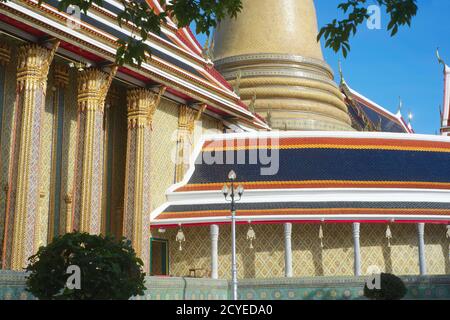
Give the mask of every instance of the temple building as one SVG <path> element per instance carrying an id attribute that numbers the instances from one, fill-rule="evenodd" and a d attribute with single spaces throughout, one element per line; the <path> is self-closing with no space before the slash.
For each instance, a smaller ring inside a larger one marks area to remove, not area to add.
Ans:
<path id="1" fill-rule="evenodd" d="M 450 227 L 450 142 L 448 138 L 450 99 L 450 69 L 445 65 L 446 87 L 441 136 L 417 135 L 399 110 L 391 112 L 354 90 L 342 76 L 338 84 L 316 38 L 318 31 L 314 0 L 243 0 L 243 10 L 236 19 L 223 20 L 214 35 L 213 45 L 202 47 L 189 28 L 178 28 L 172 17 L 167 17 L 160 35 L 150 34 L 146 42 L 152 53 L 141 66 L 114 65 L 117 44 L 137 30 L 132 24 L 118 25 L 116 19 L 123 7 L 118 0 L 105 0 L 77 18 L 57 9 L 58 0 L 11 0 L 0 4 L 0 199 L 1 269 L 21 271 L 30 256 L 56 236 L 75 230 L 95 234 L 109 234 L 130 239 L 150 276 L 231 278 L 230 206 L 221 191 L 231 169 L 245 190 L 237 207 L 237 253 L 239 278 L 245 279 L 365 275 L 377 269 L 399 275 L 444 275 L 450 273 L 449 249 Z M 164 10 L 159 0 L 146 0 L 157 13 Z"/>
<path id="2" fill-rule="evenodd" d="M 449 140 L 443 137 L 415 135 L 411 123 L 403 118 L 400 106 L 394 114 L 351 88 L 342 75 L 339 85 L 334 82 L 333 72 L 324 60 L 316 35 L 318 31 L 313 0 L 291 1 L 243 0 L 244 9 L 237 18 L 222 22 L 214 36 L 214 65 L 249 107 L 264 116 L 273 130 L 267 133 L 244 133 L 204 136 L 191 160 L 192 165 L 184 179 L 170 188 L 167 193 L 168 201 L 151 214 L 152 235 L 162 243 L 166 263 L 159 273 L 175 276 L 195 275 L 217 278 L 231 278 L 231 251 L 230 205 L 220 191 L 227 181 L 228 171 L 235 170 L 238 184 L 245 188 L 241 201 L 236 204 L 238 278 L 243 279 L 267 279 L 287 277 L 346 276 L 365 275 L 377 270 L 402 275 L 441 275 L 450 273 L 448 224 L 450 219 L 448 189 L 450 185 Z"/>

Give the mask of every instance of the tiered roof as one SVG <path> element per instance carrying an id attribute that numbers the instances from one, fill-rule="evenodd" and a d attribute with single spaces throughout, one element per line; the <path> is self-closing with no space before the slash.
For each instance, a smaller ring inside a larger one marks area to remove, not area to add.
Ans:
<path id="1" fill-rule="evenodd" d="M 220 191 L 231 169 L 235 170 L 246 191 L 237 211 L 239 222 L 319 221 L 323 219 L 330 221 L 421 221 L 450 222 L 450 142 L 446 137 L 385 133 L 290 132 L 272 133 L 222 135 L 205 137 L 193 160 L 196 164 L 188 172 L 184 181 L 170 188 L 167 194 L 168 202 L 152 213 L 152 225 L 170 226 L 180 224 L 229 223 L 229 206 Z"/>
<path id="2" fill-rule="evenodd" d="M 249 129 L 269 129 L 262 119 L 248 110 L 228 84 L 213 67 L 212 62 L 202 56 L 202 50 L 189 28 L 178 29 L 171 19 L 167 17 L 167 23 L 162 27 L 162 35 L 150 34 L 147 42 L 153 53 L 148 62 L 138 66 L 124 66 L 119 69 L 118 78 L 141 87 L 150 87 L 161 84 L 168 87 L 168 96 L 181 103 L 206 103 L 208 107 L 207 112 Z M 0 23 L 3 29 L 28 41 L 43 42 L 47 39 L 54 38 L 61 40 L 58 54 L 77 61 L 99 66 L 104 66 L 114 61 L 119 39 L 126 39 L 136 29 L 130 24 L 119 27 L 116 19 L 117 15 L 123 8 L 119 1 L 105 0 L 102 7 L 94 4 L 87 14 L 81 14 L 81 21 L 76 20 L 68 14 L 57 10 L 58 0 L 48 0 L 39 5 L 37 0 L 22 0 L 1 2 Z M 147 0 L 148 4 L 157 11 L 163 10 L 157 0 Z"/>
<path id="3" fill-rule="evenodd" d="M 400 110 L 395 114 L 386 109 L 354 90 L 343 80 L 342 81 L 340 87 L 343 94 L 344 94 L 346 102 L 352 122 L 352 126 L 359 131 L 374 131 L 381 132 L 404 133 L 415 133 L 411 126 L 411 125 L 406 122 L 402 115 Z"/>

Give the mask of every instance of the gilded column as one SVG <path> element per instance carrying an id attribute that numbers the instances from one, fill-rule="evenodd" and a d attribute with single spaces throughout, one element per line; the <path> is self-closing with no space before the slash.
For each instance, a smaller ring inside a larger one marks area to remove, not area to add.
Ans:
<path id="1" fill-rule="evenodd" d="M 189 167 L 189 161 L 193 146 L 193 137 L 195 126 L 196 121 L 200 120 L 202 114 L 206 108 L 206 105 L 204 105 L 198 110 L 193 109 L 185 105 L 181 105 L 179 109 L 179 118 L 177 138 L 177 148 L 176 171 L 176 181 L 179 182 L 182 180 Z"/>
<path id="2" fill-rule="evenodd" d="M 102 221 L 102 202 L 103 180 L 103 120 L 105 101 L 107 93 L 118 67 L 113 67 L 110 74 L 97 69 L 88 69 L 81 72 L 79 76 L 78 89 L 78 122 L 77 145 L 73 194 L 73 203 L 72 226 L 74 230 L 95 234 L 100 234 Z"/>
<path id="3" fill-rule="evenodd" d="M 15 110 L 15 121 L 13 131 L 13 138 L 12 155 L 10 160 L 9 189 L 8 188 L 6 223 L 3 251 L 4 253 L 3 268 L 19 270 L 26 266 L 28 257 L 35 253 L 37 246 L 35 228 L 39 225 L 38 218 L 40 195 L 39 185 L 40 141 L 42 115 L 44 111 L 46 88 L 48 72 L 59 42 L 55 42 L 52 50 L 33 44 L 29 44 L 19 48 L 18 53 L 17 86 Z"/>
<path id="4" fill-rule="evenodd" d="M 123 235 L 130 240 L 137 254 L 144 262 L 146 272 L 148 273 L 149 259 L 150 225 L 150 196 L 151 174 L 150 170 L 151 150 L 151 128 L 153 115 L 156 110 L 165 91 L 165 87 L 161 87 L 157 96 L 152 91 L 141 89 L 130 89 L 127 95 L 128 119 L 128 130 L 126 164 L 125 190 L 123 223 Z"/>

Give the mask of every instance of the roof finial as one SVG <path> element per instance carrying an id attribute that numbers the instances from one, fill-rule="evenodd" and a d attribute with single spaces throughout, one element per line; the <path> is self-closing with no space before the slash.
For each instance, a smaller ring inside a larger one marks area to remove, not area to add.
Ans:
<path id="1" fill-rule="evenodd" d="M 233 89 L 236 94 L 236 95 L 240 96 L 240 86 L 242 75 L 242 70 L 240 69 L 239 68 Z"/>
<path id="2" fill-rule="evenodd" d="M 401 112 L 403 108 L 403 102 L 400 96 L 399 97 L 399 104 L 397 113 L 400 114 L 401 114 Z"/>
<path id="3" fill-rule="evenodd" d="M 341 62 L 340 58 L 338 61 L 339 70 L 340 78 L 340 84 L 344 84 L 346 83 L 344 78 L 343 73 Z"/>
<path id="4" fill-rule="evenodd" d="M 269 126 L 272 127 L 272 116 L 271 107 L 269 106 L 270 109 L 268 110 L 266 118 L 266 121 Z"/>
<path id="5" fill-rule="evenodd" d="M 443 65 L 444 69 L 446 67 L 446 63 L 444 61 L 441 57 L 439 52 L 439 48 L 437 48 L 436 53 L 437 58 L 439 63 Z"/>
<path id="6" fill-rule="evenodd" d="M 253 113 L 255 113 L 255 109 L 257 97 L 256 91 L 255 91 L 253 96 L 250 102 L 249 106 L 249 110 Z"/>
<path id="7" fill-rule="evenodd" d="M 410 127 L 414 116 L 411 110 L 410 110 L 408 114 L 408 123 Z"/>

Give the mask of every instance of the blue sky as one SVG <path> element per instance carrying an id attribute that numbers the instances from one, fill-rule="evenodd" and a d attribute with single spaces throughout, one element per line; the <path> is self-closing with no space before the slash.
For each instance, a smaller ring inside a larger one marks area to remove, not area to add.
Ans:
<path id="1" fill-rule="evenodd" d="M 351 87 L 365 96 L 389 110 L 396 112 L 400 95 L 403 101 L 403 114 L 405 118 L 410 110 L 414 115 L 413 126 L 417 133 L 435 134 L 439 129 L 439 107 L 443 101 L 443 79 L 442 68 L 437 62 L 435 55 L 436 47 L 440 48 L 441 55 L 450 65 L 450 20 L 448 16 L 450 9 L 450 0 L 418 0 L 419 12 L 415 18 L 412 26 L 401 29 L 395 37 L 391 38 L 386 29 L 388 22 L 388 17 L 382 17 L 382 30 L 370 30 L 364 25 L 351 41 L 351 51 L 346 59 L 328 49 L 324 49 L 325 59 L 338 75 L 338 60 L 342 58 L 342 63 L 345 79 Z M 337 6 L 343 0 L 315 0 L 320 27 L 340 15 Z M 199 40 L 203 43 L 204 37 L 200 35 Z"/>

